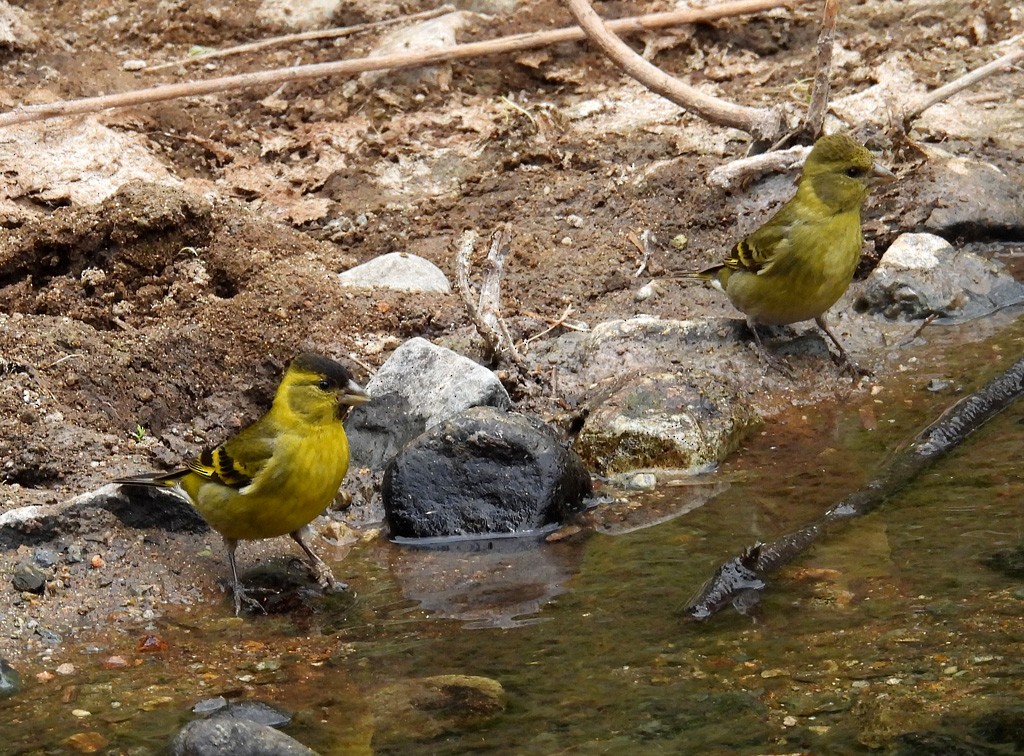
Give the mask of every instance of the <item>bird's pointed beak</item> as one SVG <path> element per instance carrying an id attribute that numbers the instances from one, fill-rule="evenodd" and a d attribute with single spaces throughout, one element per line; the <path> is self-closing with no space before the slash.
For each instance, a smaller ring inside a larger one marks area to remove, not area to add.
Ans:
<path id="1" fill-rule="evenodd" d="M 888 183 L 895 181 L 896 177 L 890 170 L 880 163 L 875 162 L 869 175 L 869 181 L 871 185 L 876 185 Z"/>
<path id="2" fill-rule="evenodd" d="M 342 405 L 355 406 L 371 401 L 370 395 L 360 386 L 354 381 L 349 381 L 340 396 L 339 401 Z"/>

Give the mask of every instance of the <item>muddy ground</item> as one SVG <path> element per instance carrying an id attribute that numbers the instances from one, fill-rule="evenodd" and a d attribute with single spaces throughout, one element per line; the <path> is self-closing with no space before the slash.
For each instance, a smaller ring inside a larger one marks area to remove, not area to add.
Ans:
<path id="1" fill-rule="evenodd" d="M 763 221 L 771 203 L 752 191 L 727 192 L 707 185 L 708 170 L 745 153 L 746 135 L 706 124 L 643 90 L 582 44 L 564 44 L 547 50 L 462 63 L 425 75 L 401 75 L 361 83 L 335 79 L 161 103 L 88 117 L 15 127 L 0 135 L 6 155 L 24 148 L 36 158 L 5 157 L 0 212 L 0 511 L 63 502 L 123 474 L 170 466 L 241 427 L 266 408 L 284 364 L 296 352 L 313 349 L 348 362 L 364 382 L 402 340 L 415 336 L 470 344 L 473 331 L 459 296 L 342 290 L 334 274 L 386 252 L 406 251 L 428 258 L 453 278 L 454 239 L 467 227 L 485 234 L 507 221 L 515 233 L 504 291 L 505 314 L 518 340 L 544 330 L 570 305 L 572 321 L 591 324 L 641 313 L 668 318 L 733 315 L 723 296 L 664 280 L 656 297 L 637 302 L 636 289 L 653 278 L 713 262 L 741 235 Z M 127 59 L 155 63 L 183 57 L 194 44 L 222 48 L 282 31 L 260 21 L 257 2 L 27 1 L 21 4 L 38 41 L 3 49 L 0 107 L 84 96 L 179 80 L 363 55 L 380 34 L 359 35 L 342 43 L 310 43 L 150 73 L 124 70 Z M 164 602 L 211 601 L 226 567 L 217 537 L 132 530 L 101 511 L 76 534 L 49 544 L 60 556 L 46 595 L 19 594 L 7 578 L 17 563 L 31 561 L 32 546 L 0 554 L 0 657 L 47 647 L 36 625 L 64 634 L 95 622 L 129 623 L 158 611 Z M 993 0 L 968 3 L 919 1 L 844 4 L 834 85 L 837 98 L 875 85 L 878 68 L 897 53 L 915 82 L 930 89 L 996 56 L 995 43 L 1020 32 L 1021 8 Z M 656 51 L 655 63 L 725 97 L 752 105 L 785 103 L 799 114 L 811 83 L 818 12 L 814 4 L 634 39 Z M 981 135 L 924 120 L 913 138 L 1019 170 L 1020 134 L 997 130 Z M 557 1 L 526 1 L 513 15 L 473 19 L 458 37 L 466 41 L 561 25 L 570 17 Z M 812 356 L 797 360 L 798 381 L 756 401 L 769 410 L 814 391 L 841 400 L 859 390 L 833 365 Z M 918 218 L 897 188 L 869 202 L 868 261 Z M 427 9 L 432 4 L 353 1 L 342 5 L 335 21 L 351 24 Z M 1024 83 L 1017 75 L 988 80 L 969 93 L 977 108 L 1020 100 Z M 651 229 L 660 242 L 642 277 L 633 277 L 641 255 L 628 236 Z M 635 3 L 600 3 L 606 18 L 664 9 Z M 566 395 L 535 400 L 536 412 L 572 408 L 585 397 Z M 288 543 L 244 545 L 241 557 L 291 553 Z M 902 175 L 913 166 L 892 152 L 883 158 Z M 70 150 L 95 138 L 114 152 Z M 65 558 L 73 542 L 83 549 L 82 562 Z M 668 243 L 681 234 L 688 240 L 683 250 Z"/>

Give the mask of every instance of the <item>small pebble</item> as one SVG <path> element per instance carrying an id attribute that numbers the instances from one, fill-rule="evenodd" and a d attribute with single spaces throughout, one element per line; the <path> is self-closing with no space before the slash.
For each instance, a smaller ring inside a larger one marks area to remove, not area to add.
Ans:
<path id="1" fill-rule="evenodd" d="M 35 675 L 37 682 L 42 683 L 46 683 L 51 681 L 55 679 L 55 675 L 51 672 L 47 671 L 42 671 Z"/>
<path id="2" fill-rule="evenodd" d="M 42 547 L 37 547 L 33 553 L 33 559 L 38 566 L 43 567 L 52 567 L 58 562 L 58 556 L 56 552 L 50 549 Z"/>
<path id="3" fill-rule="evenodd" d="M 91 712 L 87 710 L 81 709 L 73 709 L 71 713 L 77 718 L 85 718 L 91 716 Z"/>
<path id="4" fill-rule="evenodd" d="M 130 59 L 123 62 L 122 69 L 126 71 L 138 71 L 143 69 L 147 66 L 146 61 L 139 59 Z"/>
<path id="5" fill-rule="evenodd" d="M 12 578 L 13 587 L 20 592 L 24 592 L 40 594 L 44 592 L 46 580 L 48 576 L 46 572 L 34 565 L 28 564 L 20 564 L 15 569 Z"/>
<path id="6" fill-rule="evenodd" d="M 72 663 L 63 663 L 56 668 L 56 673 L 60 675 L 66 676 L 74 674 L 76 670 L 75 667 Z"/>
<path id="7" fill-rule="evenodd" d="M 952 385 L 951 381 L 939 379 L 933 379 L 928 382 L 926 389 L 930 392 L 936 393 L 941 392 L 947 389 Z"/>
<path id="8" fill-rule="evenodd" d="M 94 555 L 90 561 L 90 566 L 94 569 L 100 569 L 105 566 L 105 562 L 101 555 Z"/>

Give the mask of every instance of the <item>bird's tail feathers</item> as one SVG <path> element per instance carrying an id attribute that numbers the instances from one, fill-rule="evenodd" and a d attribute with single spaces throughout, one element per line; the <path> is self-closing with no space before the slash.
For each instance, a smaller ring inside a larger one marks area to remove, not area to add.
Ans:
<path id="1" fill-rule="evenodd" d="M 120 485 L 160 487 L 164 487 L 168 488 L 176 486 L 178 481 L 191 471 L 187 468 L 183 468 L 166 473 L 154 473 L 142 474 L 114 480 L 113 483 Z"/>

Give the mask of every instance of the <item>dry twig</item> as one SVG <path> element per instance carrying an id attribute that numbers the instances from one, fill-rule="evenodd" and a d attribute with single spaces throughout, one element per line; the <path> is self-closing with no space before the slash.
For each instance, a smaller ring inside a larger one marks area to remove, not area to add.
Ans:
<path id="1" fill-rule="evenodd" d="M 817 43 L 816 71 L 808 110 L 802 130 L 813 140 L 817 138 L 821 133 L 830 95 L 830 81 L 835 34 L 839 4 L 839 0 L 825 0 L 821 28 Z"/>
<path id="2" fill-rule="evenodd" d="M 988 77 L 1012 69 L 1019 61 L 1024 60 L 1024 46 L 1019 46 L 1003 56 L 964 75 L 953 81 L 919 98 L 902 116 L 903 127 L 905 132 L 909 130 L 911 122 L 921 115 L 924 111 Z"/>
<path id="3" fill-rule="evenodd" d="M 676 79 L 652 64 L 636 53 L 610 30 L 586 0 L 564 0 L 570 10 L 591 41 L 623 71 L 651 90 L 665 97 L 677 105 L 716 125 L 740 129 L 752 135 L 756 142 L 772 143 L 781 137 L 783 118 L 779 109 L 754 108 L 735 104 L 707 94 Z"/>
<path id="4" fill-rule="evenodd" d="M 483 276 L 478 300 L 474 302 L 474 292 L 469 276 L 472 256 L 477 238 L 476 232 L 471 230 L 464 232 L 457 243 L 456 260 L 456 283 L 471 319 L 487 346 L 488 350 L 495 359 L 507 358 L 518 371 L 523 380 L 529 375 L 530 369 L 525 359 L 520 355 L 501 315 L 500 308 L 501 281 L 504 273 L 504 262 L 511 248 L 511 231 L 508 224 L 504 224 L 492 234 L 490 248 L 483 269 Z"/>
<path id="5" fill-rule="evenodd" d="M 205 80 L 165 85 L 116 94 L 19 107 L 0 115 L 0 128 L 16 124 L 182 98 L 279 84 L 291 81 L 357 74 L 369 71 L 405 69 L 533 49 L 586 38 L 586 34 L 576 26 L 561 29 L 515 35 L 486 41 L 456 45 L 448 48 L 281 68 Z M 685 24 L 707 22 L 732 16 L 755 13 L 779 7 L 788 7 L 798 0 L 737 0 L 705 8 L 693 8 L 621 19 L 607 24 L 616 33 L 626 34 Z"/>
<path id="6" fill-rule="evenodd" d="M 811 147 L 797 146 L 784 150 L 778 150 L 735 160 L 715 168 L 708 174 L 707 183 L 711 186 L 727 190 L 769 173 L 780 173 L 791 170 L 802 165 Z"/>
<path id="7" fill-rule="evenodd" d="M 278 36 L 221 49 L 217 49 L 175 60 L 145 67 L 142 71 L 147 73 L 208 60 L 257 51 L 277 46 L 283 46 L 305 41 L 340 38 L 371 30 L 383 28 L 405 22 L 431 19 L 453 11 L 455 7 L 451 5 L 444 5 L 435 9 L 378 21 L 343 27 L 336 27 Z"/>

